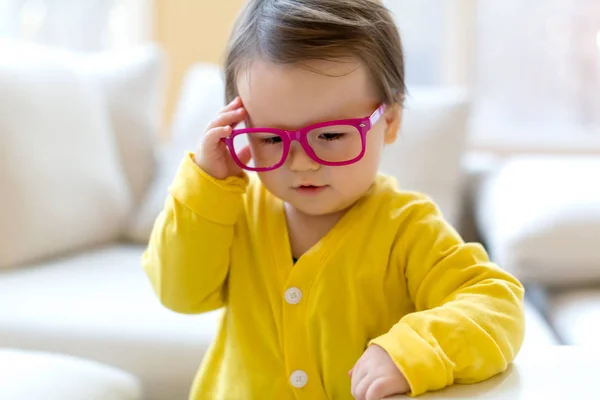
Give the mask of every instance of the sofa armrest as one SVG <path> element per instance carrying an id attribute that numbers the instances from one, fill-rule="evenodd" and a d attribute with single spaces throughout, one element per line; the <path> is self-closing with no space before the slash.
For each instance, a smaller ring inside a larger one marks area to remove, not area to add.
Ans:
<path id="1" fill-rule="evenodd" d="M 477 225 L 494 259 L 524 282 L 558 286 L 595 282 L 600 282 L 600 185 L 600 157 L 546 156 L 523 156 L 506 161 L 497 171 L 487 177 L 479 188 L 476 198 L 476 215 Z"/>

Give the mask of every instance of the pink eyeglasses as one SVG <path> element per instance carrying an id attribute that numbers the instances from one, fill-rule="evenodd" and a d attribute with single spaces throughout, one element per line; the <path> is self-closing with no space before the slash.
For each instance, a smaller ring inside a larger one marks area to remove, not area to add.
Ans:
<path id="1" fill-rule="evenodd" d="M 386 107 L 382 103 L 371 116 L 362 118 L 337 120 L 324 122 L 311 125 L 296 131 L 289 131 L 272 128 L 260 128 L 234 129 L 229 137 L 221 139 L 227 145 L 235 162 L 245 170 L 262 172 L 276 169 L 283 165 L 288 157 L 292 141 L 298 141 L 306 153 L 317 163 L 328 166 L 340 166 L 352 164 L 360 160 L 364 156 L 366 148 L 366 135 L 384 113 Z M 252 158 L 249 164 L 243 164 L 236 155 L 247 145 L 250 149 Z"/>

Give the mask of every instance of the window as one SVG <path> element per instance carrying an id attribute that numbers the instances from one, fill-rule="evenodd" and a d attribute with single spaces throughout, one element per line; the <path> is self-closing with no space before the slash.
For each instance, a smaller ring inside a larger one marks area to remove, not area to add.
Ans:
<path id="1" fill-rule="evenodd" d="M 596 0 L 480 0 L 478 4 L 475 48 L 477 113 L 476 125 L 480 130 L 480 134 L 529 137 L 531 141 L 561 138 L 584 141 L 594 136 L 600 137 L 600 2 Z"/>
<path id="2" fill-rule="evenodd" d="M 388 0 L 384 3 L 392 10 L 399 25 L 406 52 L 407 62 L 406 71 L 408 88 L 415 85 L 460 85 L 470 88 L 474 100 L 471 137 L 474 147 L 488 149 L 500 148 L 504 151 L 575 151 L 600 152 L 600 0 Z"/>

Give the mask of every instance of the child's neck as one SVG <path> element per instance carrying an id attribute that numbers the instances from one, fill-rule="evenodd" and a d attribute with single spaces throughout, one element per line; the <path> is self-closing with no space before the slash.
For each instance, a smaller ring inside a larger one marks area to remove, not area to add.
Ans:
<path id="1" fill-rule="evenodd" d="M 317 216 L 305 214 L 286 202 L 285 207 L 285 212 L 292 255 L 295 259 L 299 258 L 326 235 L 337 223 L 344 215 L 348 210 L 344 210 L 330 214 Z"/>

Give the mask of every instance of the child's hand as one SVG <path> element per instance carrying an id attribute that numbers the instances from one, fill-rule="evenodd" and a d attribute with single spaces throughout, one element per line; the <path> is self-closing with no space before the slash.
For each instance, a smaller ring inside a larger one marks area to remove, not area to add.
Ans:
<path id="1" fill-rule="evenodd" d="M 356 400 L 379 400 L 389 396 L 403 394 L 409 391 L 409 385 L 401 372 L 386 351 L 380 347 L 375 345 L 370 345 L 349 373 L 351 379 L 352 387 L 351 392 Z"/>
<path id="2" fill-rule="evenodd" d="M 217 179 L 224 179 L 231 176 L 240 176 L 242 172 L 241 168 L 236 164 L 227 147 L 220 139 L 230 136 L 234 126 L 244 120 L 246 116 L 246 112 L 239 97 L 238 97 L 219 112 L 216 118 L 207 126 L 204 138 L 194 156 L 196 164 L 206 173 Z M 244 163 L 248 163 L 251 157 L 249 148 L 245 147 L 237 157 Z"/>

